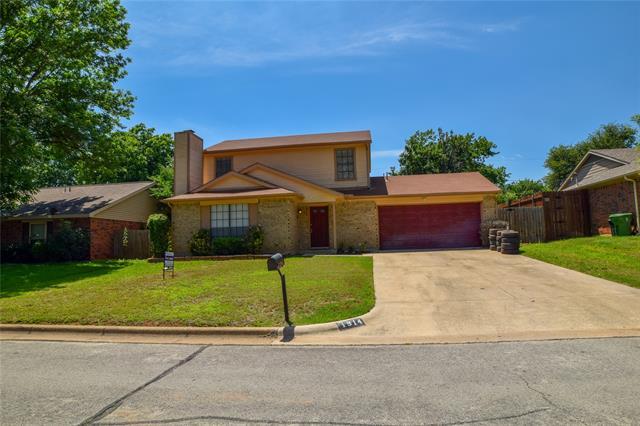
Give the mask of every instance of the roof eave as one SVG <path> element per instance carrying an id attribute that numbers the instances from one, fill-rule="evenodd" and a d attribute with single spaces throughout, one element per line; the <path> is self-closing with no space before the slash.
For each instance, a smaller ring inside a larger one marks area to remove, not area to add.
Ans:
<path id="1" fill-rule="evenodd" d="M 345 194 L 345 198 L 350 199 L 356 198 L 359 199 L 380 198 L 403 197 L 424 197 L 441 196 L 464 195 L 494 195 L 500 193 L 499 188 L 498 190 L 486 191 L 458 192 L 434 193 L 423 193 L 401 194 L 390 194 L 368 195 Z"/>
<path id="2" fill-rule="evenodd" d="M 312 143 L 293 144 L 246 148 L 234 148 L 215 150 L 210 150 L 216 146 L 216 144 L 204 150 L 202 155 L 215 155 L 215 154 L 252 151 L 261 150 L 281 149 L 294 148 L 299 148 L 314 147 L 332 145 L 338 145 L 367 144 L 371 144 L 373 140 L 355 140 L 353 141 L 330 142 Z"/>

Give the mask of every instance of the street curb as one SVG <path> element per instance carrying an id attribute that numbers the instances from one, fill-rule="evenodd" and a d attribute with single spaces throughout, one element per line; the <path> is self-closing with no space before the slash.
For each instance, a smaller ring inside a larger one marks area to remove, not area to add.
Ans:
<path id="1" fill-rule="evenodd" d="M 378 316 L 379 314 L 379 309 L 376 304 L 369 312 L 368 312 L 360 316 L 331 322 L 298 326 L 294 326 L 294 336 L 320 333 L 332 331 L 339 331 L 337 323 L 347 321 L 358 319 L 362 319 L 365 323 L 365 328 L 368 321 Z M 283 333 L 285 328 L 280 328 L 278 333 Z M 282 334 L 278 335 L 282 337 Z"/>
<path id="2" fill-rule="evenodd" d="M 0 324 L 0 332 L 21 332 L 29 334 L 35 332 L 68 333 L 108 334 L 151 335 L 172 335 L 187 336 L 191 335 L 206 336 L 274 336 L 281 335 L 281 327 L 160 327 L 126 326 L 58 325 L 7 324 Z"/>

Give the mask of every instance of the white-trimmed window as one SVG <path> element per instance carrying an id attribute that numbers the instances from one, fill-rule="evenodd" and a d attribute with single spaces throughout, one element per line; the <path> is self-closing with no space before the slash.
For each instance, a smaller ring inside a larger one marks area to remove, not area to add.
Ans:
<path id="1" fill-rule="evenodd" d="M 335 149 L 335 156 L 336 180 L 356 180 L 355 167 L 355 150 L 352 148 L 346 148 L 344 149 Z"/>
<path id="2" fill-rule="evenodd" d="M 44 241 L 46 238 L 46 223 L 29 223 L 29 237 L 30 241 L 39 241 L 37 240 Z"/>
<path id="3" fill-rule="evenodd" d="M 211 206 L 211 231 L 212 237 L 223 237 L 230 236 L 239 237 L 245 234 L 249 225 L 249 217 L 248 204 L 220 204 Z"/>

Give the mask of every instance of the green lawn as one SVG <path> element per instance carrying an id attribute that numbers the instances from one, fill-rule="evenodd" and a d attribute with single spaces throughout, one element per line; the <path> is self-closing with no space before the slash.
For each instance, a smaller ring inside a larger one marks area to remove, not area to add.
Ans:
<path id="1" fill-rule="evenodd" d="M 266 259 L 250 260 L 202 261 L 176 262 L 175 278 L 162 279 L 162 264 L 143 261 L 115 261 L 28 265 L 2 265 L 0 293 L 0 322 L 5 323 L 36 323 L 116 325 L 229 326 L 280 326 L 283 322 L 280 280 L 276 272 L 266 272 Z M 374 306 L 372 258 L 361 256 L 316 256 L 287 258 L 285 268 L 292 321 L 297 325 L 326 322 L 364 314 Z"/>
<path id="2" fill-rule="evenodd" d="M 522 246 L 522 252 L 526 256 L 571 269 L 634 287 L 640 288 L 640 237 L 596 237 L 577 238 L 537 244 L 526 244 Z"/>

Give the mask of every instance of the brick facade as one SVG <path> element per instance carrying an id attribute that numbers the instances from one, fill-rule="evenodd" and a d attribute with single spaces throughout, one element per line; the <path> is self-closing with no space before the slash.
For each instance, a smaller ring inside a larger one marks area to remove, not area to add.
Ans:
<path id="1" fill-rule="evenodd" d="M 488 233 L 493 221 L 497 219 L 497 203 L 495 195 L 488 195 L 484 197 L 481 206 L 481 223 L 480 230 L 481 234 L 480 236 L 483 247 L 488 247 L 489 245 Z"/>
<path id="2" fill-rule="evenodd" d="M 10 220 L 0 222 L 0 242 L 3 246 L 9 244 L 22 243 L 23 235 L 22 221 Z"/>
<path id="3" fill-rule="evenodd" d="M 29 242 L 23 238 L 23 224 L 31 222 L 28 220 L 7 220 L 1 222 L 0 229 L 1 233 L 0 240 L 3 244 L 24 244 Z M 62 226 L 63 222 L 70 222 L 72 228 L 78 228 L 89 229 L 89 218 L 67 218 L 63 219 L 57 219 L 47 220 L 47 232 L 57 232 Z M 35 219 L 33 221 L 41 222 L 46 220 L 39 220 Z"/>
<path id="4" fill-rule="evenodd" d="M 610 185 L 599 188 L 589 189 L 588 191 L 591 220 L 591 230 L 593 234 L 611 234 L 608 220 L 609 215 L 615 213 L 633 213 L 635 218 L 635 206 L 633 190 L 633 186 L 631 182 L 621 182 L 619 183 Z"/>
<path id="5" fill-rule="evenodd" d="M 372 201 L 355 201 L 353 202 L 340 202 L 336 204 L 336 220 L 338 247 L 350 248 L 348 247 L 358 248 L 363 242 L 368 250 L 379 250 L 379 238 L 378 211 L 376 203 Z"/>
<path id="6" fill-rule="evenodd" d="M 130 230 L 136 230 L 144 228 L 144 224 L 140 222 L 123 221 L 106 219 L 90 218 L 90 260 L 114 258 L 113 236 L 116 231 L 120 231 L 126 228 Z"/>
<path id="7" fill-rule="evenodd" d="M 201 229 L 201 209 L 199 204 L 195 203 L 193 204 L 177 204 L 172 206 L 172 224 L 173 248 L 175 253 L 179 256 L 190 255 L 189 242 L 193 234 Z"/>
<path id="8" fill-rule="evenodd" d="M 265 253 L 272 253 L 276 252 L 287 253 L 293 253 L 298 251 L 298 237 L 297 233 L 298 227 L 297 221 L 298 211 L 296 203 L 292 200 L 288 199 L 264 199 L 259 201 L 257 209 L 257 220 L 264 232 L 264 245 L 262 251 Z"/>
<path id="9" fill-rule="evenodd" d="M 47 220 L 47 233 L 56 232 L 63 226 L 63 222 L 70 222 L 72 228 L 82 228 L 89 231 L 90 245 L 90 251 L 89 258 L 92 260 L 113 258 L 114 249 L 113 246 L 113 236 L 114 232 L 123 230 L 125 227 L 132 230 L 143 229 L 144 223 L 138 222 L 124 221 L 83 217 L 85 218 L 70 218 Z M 29 243 L 23 239 L 23 224 L 30 221 L 12 220 L 12 221 L 2 221 L 1 244 L 15 243 L 20 244 Z"/>

